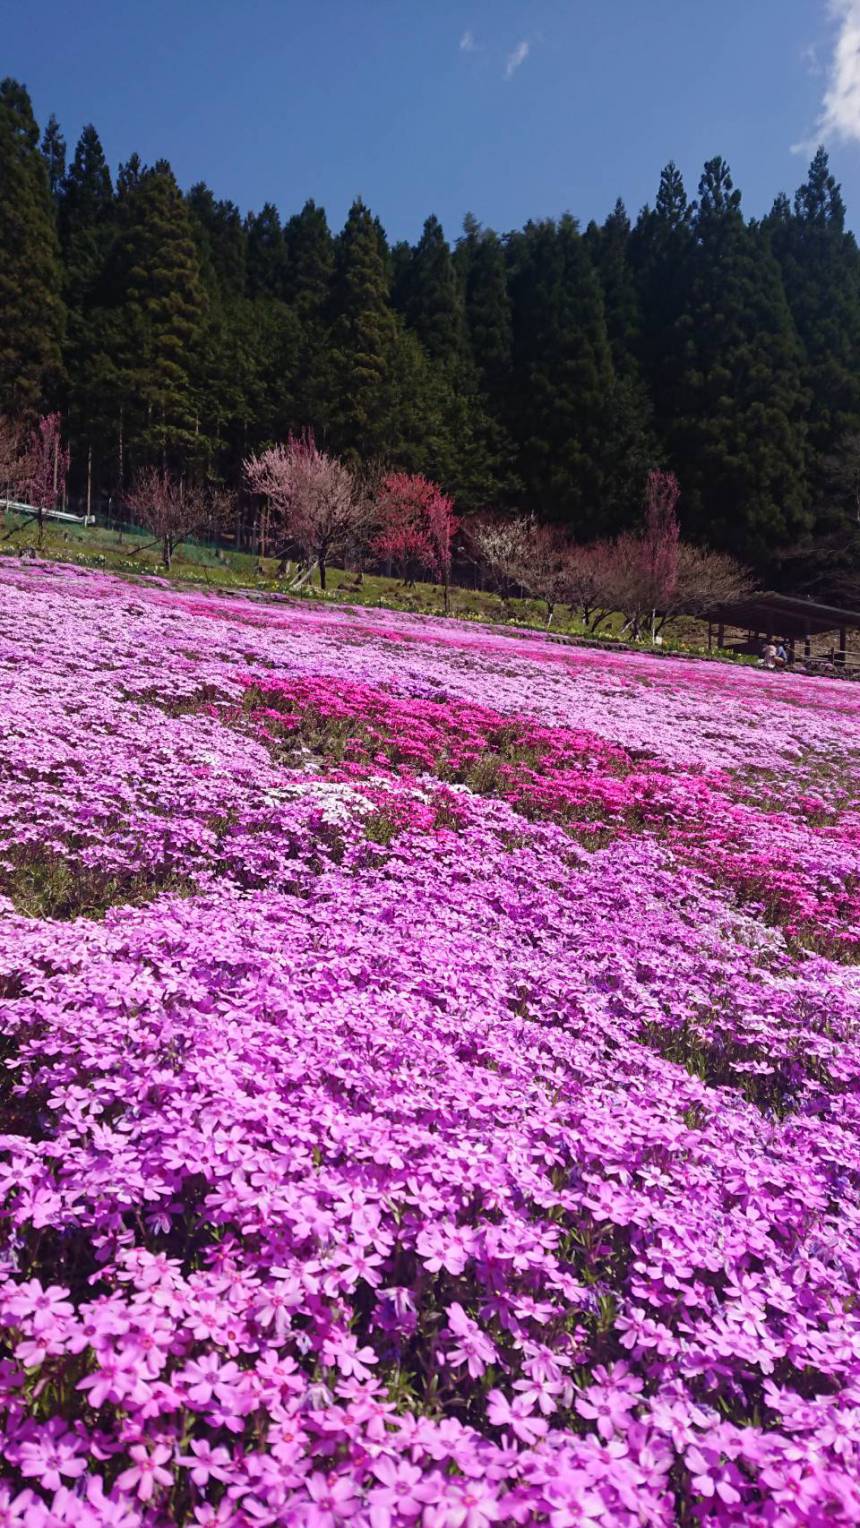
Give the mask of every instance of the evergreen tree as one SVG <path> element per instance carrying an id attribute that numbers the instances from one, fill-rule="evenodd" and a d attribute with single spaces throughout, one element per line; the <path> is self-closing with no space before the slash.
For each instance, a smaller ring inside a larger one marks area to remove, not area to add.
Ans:
<path id="1" fill-rule="evenodd" d="M 28 421 L 56 397 L 62 375 L 61 349 L 64 330 L 64 310 L 61 294 L 62 271 L 47 169 L 39 148 L 38 130 L 27 91 L 11 78 L 0 83 L 0 247 L 4 251 L 0 269 L 0 411 Z"/>
<path id="2" fill-rule="evenodd" d="M 139 186 L 146 170 L 138 154 L 134 151 L 127 162 L 120 165 L 117 174 L 116 186 L 117 196 L 122 202 L 126 202 L 128 198 Z"/>
<path id="3" fill-rule="evenodd" d="M 623 202 L 619 199 L 600 229 L 593 221 L 587 228 L 584 239 L 601 284 L 607 330 L 615 372 L 618 377 L 632 378 L 638 375 L 637 355 L 640 331 L 639 301 L 630 258 L 630 222 Z"/>
<path id="4" fill-rule="evenodd" d="M 206 293 L 206 313 L 190 360 L 202 450 L 198 453 L 208 475 L 217 477 L 221 471 L 234 478 L 241 471 L 241 462 L 257 442 L 256 429 L 263 429 L 267 416 L 258 306 L 245 298 L 247 237 L 240 213 L 233 202 L 216 199 L 210 188 L 203 182 L 193 185 L 186 198 Z"/>
<path id="5" fill-rule="evenodd" d="M 683 329 L 685 368 L 681 383 L 679 408 L 670 430 L 671 459 L 684 489 L 683 509 L 688 525 L 699 535 L 765 565 L 780 543 L 803 527 L 806 520 L 806 497 L 801 354 L 783 289 L 779 268 L 761 231 L 744 225 L 739 198 L 726 163 L 717 157 L 706 164 L 700 183 Z"/>
<path id="6" fill-rule="evenodd" d="M 277 210 L 273 204 L 267 202 L 258 214 L 249 216 L 246 223 L 247 237 L 247 264 L 248 294 L 251 298 L 264 297 L 284 298 L 286 288 L 286 252 L 280 218 Z"/>
<path id="7" fill-rule="evenodd" d="M 79 304 L 92 289 L 99 272 L 103 269 L 113 230 L 114 197 L 110 174 L 98 134 L 91 124 L 83 129 L 71 164 L 64 175 L 61 190 L 59 223 L 67 289 Z"/>
<path id="8" fill-rule="evenodd" d="M 76 459 L 84 452 L 91 467 L 94 450 L 96 477 L 105 469 L 115 436 L 112 424 L 115 406 L 116 372 L 109 358 L 111 347 L 105 315 L 99 311 L 105 297 L 104 280 L 115 230 L 115 206 L 110 174 L 98 135 L 92 124 L 84 128 L 62 182 L 58 218 L 64 266 L 64 294 L 69 313 L 64 359 L 69 380 L 68 414 L 70 435 Z"/>
<path id="9" fill-rule="evenodd" d="M 455 440 L 461 442 L 456 479 L 457 497 L 465 509 L 515 503 L 524 489 L 517 467 L 517 452 L 509 424 L 512 411 L 512 320 L 505 253 L 501 240 L 490 230 L 483 230 L 472 215 L 468 214 L 453 259 L 464 311 L 466 360 L 461 373 L 468 381 L 458 388 L 455 404 L 462 411 L 466 398 L 469 418 L 452 422 Z"/>
<path id="10" fill-rule="evenodd" d="M 417 335 L 430 359 L 450 368 L 462 362 L 464 350 L 463 309 L 450 248 L 438 219 L 432 215 L 425 222 L 421 239 L 414 250 L 402 283 L 405 319 L 408 325 Z"/>
<path id="11" fill-rule="evenodd" d="M 295 341 L 297 350 L 294 358 L 292 396 L 298 425 L 311 424 L 323 435 L 327 429 L 330 416 L 331 369 L 328 348 L 328 331 L 335 263 L 335 249 L 324 209 L 310 199 L 298 214 L 289 219 L 284 230 L 286 253 L 286 294 L 298 324 Z"/>
<path id="12" fill-rule="evenodd" d="M 637 356 L 641 376 L 647 391 L 659 440 L 665 441 L 681 401 L 680 388 L 685 366 L 686 331 L 685 326 L 693 241 L 692 222 L 696 208 L 689 203 L 681 172 L 671 161 L 662 171 L 654 208 L 644 207 L 630 236 L 629 255 L 638 297 L 639 325 Z"/>
<path id="13" fill-rule="evenodd" d="M 483 393 L 490 399 L 494 414 L 499 417 L 505 410 L 511 383 L 512 367 L 512 316 L 504 248 L 497 235 L 490 230 L 483 230 L 471 215 L 466 216 L 463 235 L 458 243 L 455 260 L 463 292 L 469 343 Z"/>
<path id="14" fill-rule="evenodd" d="M 529 506 L 542 516 L 567 522 L 574 531 L 586 533 L 600 526 L 605 463 L 609 450 L 609 406 L 614 380 L 600 287 L 583 241 L 572 218 L 568 214 L 558 222 L 529 223 L 522 234 L 511 239 L 515 390 L 514 429 L 519 448 L 521 472 L 529 493 Z"/>
<path id="15" fill-rule="evenodd" d="M 41 152 L 47 169 L 49 188 L 52 199 L 55 203 L 58 199 L 66 165 L 66 143 L 55 115 L 51 114 L 42 139 Z"/>
<path id="16" fill-rule="evenodd" d="M 192 187 L 186 198 L 190 213 L 201 266 L 201 271 L 213 297 L 216 292 L 222 301 L 241 298 L 245 294 L 247 274 L 247 237 L 238 208 L 229 200 L 217 200 L 209 187 L 202 181 Z"/>
<path id="17" fill-rule="evenodd" d="M 286 253 L 286 298 L 303 318 L 322 319 L 328 306 L 335 263 L 334 243 L 328 226 L 325 211 L 312 200 L 308 200 L 300 212 L 289 219 L 284 230 Z"/>
<path id="18" fill-rule="evenodd" d="M 119 231 L 112 255 L 110 275 L 110 297 L 117 321 L 115 359 L 120 379 L 118 402 L 123 414 L 124 450 L 132 449 L 138 466 L 142 460 L 161 460 L 187 452 L 196 455 L 206 448 L 200 439 L 200 418 L 192 384 L 191 363 L 205 314 L 205 296 L 189 212 L 167 161 L 159 161 L 152 169 L 124 177 L 119 203 Z"/>
<path id="19" fill-rule="evenodd" d="M 337 241 L 333 301 L 334 320 L 331 331 L 331 427 L 334 447 L 367 459 L 388 453 L 399 432 L 397 350 L 402 338 L 392 304 L 376 222 L 360 198 L 352 206 L 344 228 Z"/>
<path id="20" fill-rule="evenodd" d="M 830 171 L 827 153 L 820 148 L 811 163 L 807 180 L 797 191 L 792 214 L 786 198 L 778 198 L 765 225 L 772 249 L 780 265 L 788 301 L 805 353 L 803 379 L 808 397 L 809 442 L 812 454 L 814 492 L 818 502 L 828 486 L 821 465 L 838 448 L 842 438 L 860 432 L 860 255 L 853 235 L 844 229 L 845 209 L 840 188 Z"/>

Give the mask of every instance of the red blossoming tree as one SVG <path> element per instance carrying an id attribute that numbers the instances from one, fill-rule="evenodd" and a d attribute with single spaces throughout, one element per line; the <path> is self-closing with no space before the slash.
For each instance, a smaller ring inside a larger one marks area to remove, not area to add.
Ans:
<path id="1" fill-rule="evenodd" d="M 422 570 L 443 584 L 444 606 L 448 611 L 450 574 L 454 536 L 460 523 L 454 513 L 453 500 L 436 484 L 419 474 L 392 471 L 383 477 L 376 505 L 377 531 L 371 546 L 378 556 L 392 559 L 406 585 L 411 587 Z"/>

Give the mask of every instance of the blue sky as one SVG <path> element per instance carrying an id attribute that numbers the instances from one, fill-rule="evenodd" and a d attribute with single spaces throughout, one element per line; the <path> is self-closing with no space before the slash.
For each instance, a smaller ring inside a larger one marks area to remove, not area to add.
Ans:
<path id="1" fill-rule="evenodd" d="M 850 222 L 860 229 L 860 0 L 305 0 L 39 0 L 0 0 L 1 69 L 28 84 L 41 123 L 55 110 L 71 145 L 85 122 L 95 122 L 113 168 L 136 149 L 146 162 L 168 157 L 183 187 L 201 179 L 246 210 L 271 199 L 287 215 L 311 196 L 324 204 L 336 229 L 354 196 L 361 193 L 394 238 L 416 238 L 427 213 L 436 212 L 453 239 L 467 210 L 501 231 L 570 209 L 581 221 L 604 216 L 620 193 L 633 213 L 654 194 L 660 168 L 670 157 L 679 162 L 692 195 L 704 160 L 717 152 L 729 159 L 748 214 L 764 213 L 778 189 L 793 190 L 806 172 L 807 147 L 823 136 L 847 197 Z"/>

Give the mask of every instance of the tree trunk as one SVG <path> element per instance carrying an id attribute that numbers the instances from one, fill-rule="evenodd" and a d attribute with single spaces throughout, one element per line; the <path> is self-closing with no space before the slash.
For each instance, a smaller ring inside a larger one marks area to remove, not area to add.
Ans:
<path id="1" fill-rule="evenodd" d="M 172 539 L 169 535 L 165 535 L 162 540 L 162 554 L 164 567 L 169 571 L 171 567 L 172 553 Z"/>
<path id="2" fill-rule="evenodd" d="M 326 591 L 326 563 L 325 554 L 323 553 L 318 555 L 318 564 L 320 583 L 320 590 Z"/>

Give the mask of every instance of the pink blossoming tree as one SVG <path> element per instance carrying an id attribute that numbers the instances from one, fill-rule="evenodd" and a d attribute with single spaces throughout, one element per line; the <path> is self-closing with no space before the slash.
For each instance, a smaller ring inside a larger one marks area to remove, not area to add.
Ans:
<path id="1" fill-rule="evenodd" d="M 244 466 L 245 480 L 250 490 L 264 496 L 284 542 L 293 541 L 298 544 L 310 567 L 315 563 L 319 571 L 320 587 L 325 591 L 327 567 L 332 557 L 347 545 L 361 539 L 371 521 L 371 507 L 360 482 L 341 461 L 318 448 L 312 432 L 307 430 L 299 436 L 290 435 L 286 441 L 246 460 Z"/>
<path id="2" fill-rule="evenodd" d="M 45 511 L 54 508 L 63 501 L 70 459 L 69 448 L 62 443 L 62 416 L 57 412 L 41 417 L 25 449 L 19 482 L 36 511 L 39 545 L 42 545 Z"/>
<path id="3" fill-rule="evenodd" d="M 192 536 L 207 530 L 214 533 L 228 526 L 234 512 L 233 496 L 221 489 L 208 490 L 176 478 L 168 469 L 146 468 L 137 474 L 126 497 L 126 504 L 136 521 L 149 531 L 160 546 L 163 565 L 169 570 L 175 553 L 180 544 Z"/>

